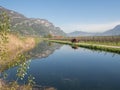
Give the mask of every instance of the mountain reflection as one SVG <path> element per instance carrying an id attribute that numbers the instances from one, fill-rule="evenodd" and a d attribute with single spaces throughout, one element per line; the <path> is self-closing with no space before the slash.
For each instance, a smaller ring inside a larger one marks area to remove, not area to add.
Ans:
<path id="1" fill-rule="evenodd" d="M 33 58 L 44 58 L 48 56 L 53 53 L 56 49 L 59 49 L 62 45 L 56 43 L 46 42 L 48 41 L 44 41 L 40 43 L 34 48 L 34 49 L 29 52 L 29 55 Z"/>

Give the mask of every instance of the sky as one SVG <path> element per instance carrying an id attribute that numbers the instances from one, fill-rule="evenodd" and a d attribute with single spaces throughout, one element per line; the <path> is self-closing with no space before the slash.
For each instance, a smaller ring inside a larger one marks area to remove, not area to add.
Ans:
<path id="1" fill-rule="evenodd" d="M 114 28 L 116 25 L 120 24 L 120 0 L 0 0 L 0 6 L 2 6 L 8 9 L 10 9 L 18 12 L 30 18 L 37 18 L 46 19 L 53 23 L 55 26 L 59 27 L 64 31 L 68 33 L 73 31 L 77 31 L 94 32 L 103 32 L 110 29 Z"/>

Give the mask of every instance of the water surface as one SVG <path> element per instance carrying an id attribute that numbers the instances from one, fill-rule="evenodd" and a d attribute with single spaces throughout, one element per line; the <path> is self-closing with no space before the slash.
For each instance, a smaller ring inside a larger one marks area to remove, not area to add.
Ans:
<path id="1" fill-rule="evenodd" d="M 19 81 L 19 82 L 24 83 L 25 83 L 27 76 L 30 75 L 34 76 L 35 78 L 36 85 L 53 87 L 57 89 L 58 90 L 120 90 L 120 55 L 106 52 L 94 51 L 82 48 L 74 49 L 67 45 L 63 45 L 62 48 L 59 44 L 59 49 L 57 46 L 54 50 L 50 48 L 54 48 L 55 46 L 47 48 L 49 49 L 44 49 L 39 52 L 37 56 L 39 56 L 40 57 L 35 57 L 31 60 L 29 68 L 27 71 L 27 74 L 24 79 L 24 82 Z M 14 67 L 6 71 L 8 73 L 8 77 L 7 80 L 9 81 L 14 80 L 17 78 L 16 73 L 18 67 Z M 39 53 L 43 51 L 46 52 L 44 51 L 48 50 L 47 52 L 47 57 L 46 57 L 42 54 Z M 40 56 L 38 55 L 42 55 L 45 57 Z M 42 45 L 44 46 L 40 48 L 42 48 L 46 45 Z M 48 52 L 52 51 L 53 52 L 49 53 Z M 36 50 L 39 51 L 39 48 Z"/>

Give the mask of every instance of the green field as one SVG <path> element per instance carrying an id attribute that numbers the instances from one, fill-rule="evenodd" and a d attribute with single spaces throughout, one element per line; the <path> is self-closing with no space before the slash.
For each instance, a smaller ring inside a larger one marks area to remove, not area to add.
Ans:
<path id="1" fill-rule="evenodd" d="M 105 44 L 101 43 L 99 44 L 98 42 L 96 45 L 96 42 L 87 42 L 89 43 L 85 42 L 81 42 L 73 43 L 70 41 L 56 40 L 50 40 L 48 41 L 62 44 L 67 44 L 73 46 L 77 46 L 91 49 L 97 50 L 110 51 L 108 52 L 120 53 L 120 47 L 115 45 L 113 45 L 115 44 L 111 42 L 111 44 L 110 42 L 108 46 L 108 43 L 103 43 Z"/>

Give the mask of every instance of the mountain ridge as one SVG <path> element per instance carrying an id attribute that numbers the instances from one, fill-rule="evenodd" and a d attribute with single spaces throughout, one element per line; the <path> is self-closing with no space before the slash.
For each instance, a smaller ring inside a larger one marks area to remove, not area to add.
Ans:
<path id="1" fill-rule="evenodd" d="M 54 26 L 53 23 L 52 23 L 49 21 L 45 19 L 35 18 L 28 18 L 25 16 L 15 11 L 7 9 L 1 6 L 0 7 L 0 11 L 6 12 L 10 18 L 11 27 L 11 31 L 14 32 L 20 33 L 22 35 L 32 35 L 37 36 L 35 35 L 40 36 L 42 36 L 50 34 L 55 35 L 65 36 L 66 34 L 62 31 L 64 30 L 62 30 L 58 27 Z"/>
<path id="2" fill-rule="evenodd" d="M 116 25 L 113 29 L 108 30 L 102 33 L 92 33 L 80 31 L 75 31 L 67 34 L 67 35 L 72 37 L 79 36 L 119 36 L 120 34 L 120 25 Z"/>

